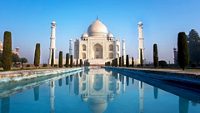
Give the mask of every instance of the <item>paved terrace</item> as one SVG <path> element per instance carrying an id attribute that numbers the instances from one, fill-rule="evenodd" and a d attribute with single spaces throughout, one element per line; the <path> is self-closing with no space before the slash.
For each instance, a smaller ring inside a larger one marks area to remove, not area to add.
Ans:
<path id="1" fill-rule="evenodd" d="M 77 71 L 83 69 L 81 68 L 55 68 L 51 69 L 38 69 L 28 70 L 24 70 L 10 71 L 0 72 L 0 82 L 16 81 L 22 80 L 25 79 L 29 79 L 41 76 L 44 76 L 52 74 L 59 74 L 68 72 L 72 72 Z"/>
<path id="2" fill-rule="evenodd" d="M 166 81 L 169 81 L 179 83 L 185 83 L 189 85 L 192 85 L 196 87 L 200 88 L 200 74 L 199 70 L 184 70 L 186 71 L 175 69 L 165 69 L 147 68 L 136 68 L 118 67 L 104 67 L 111 70 L 130 76 L 128 75 L 134 76 L 132 75 L 143 77 L 148 79 L 148 78 Z"/>
<path id="3" fill-rule="evenodd" d="M 126 69 L 135 70 L 148 72 L 157 73 L 164 73 L 162 74 L 166 73 L 167 75 L 167 73 L 176 74 L 186 75 L 200 78 L 200 69 L 187 69 L 183 71 L 182 69 L 175 69 L 171 68 L 173 69 L 165 68 L 140 68 L 126 67 L 118 67 L 116 68 Z"/>

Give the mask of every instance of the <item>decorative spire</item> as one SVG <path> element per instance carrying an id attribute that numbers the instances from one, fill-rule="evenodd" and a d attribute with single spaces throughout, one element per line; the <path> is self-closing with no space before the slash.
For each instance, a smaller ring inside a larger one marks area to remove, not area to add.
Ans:
<path id="1" fill-rule="evenodd" d="M 99 17 L 97 16 L 96 20 L 99 20 Z"/>

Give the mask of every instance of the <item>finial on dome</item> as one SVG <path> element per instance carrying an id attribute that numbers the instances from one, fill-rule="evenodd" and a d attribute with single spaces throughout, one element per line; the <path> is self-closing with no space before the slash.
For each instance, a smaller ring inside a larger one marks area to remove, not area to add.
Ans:
<path id="1" fill-rule="evenodd" d="M 142 26 L 144 24 L 142 23 L 144 22 L 140 21 L 139 20 L 138 25 Z"/>
<path id="2" fill-rule="evenodd" d="M 99 17 L 97 16 L 96 20 L 99 20 Z"/>

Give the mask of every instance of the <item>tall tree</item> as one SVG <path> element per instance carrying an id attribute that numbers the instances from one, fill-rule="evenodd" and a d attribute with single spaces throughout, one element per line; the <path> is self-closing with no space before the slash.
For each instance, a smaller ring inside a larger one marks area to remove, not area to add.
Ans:
<path id="1" fill-rule="evenodd" d="M 124 67 L 124 56 L 122 56 L 122 62 L 121 60 L 122 64 L 121 66 Z"/>
<path id="2" fill-rule="evenodd" d="M 189 53 L 187 41 L 187 37 L 185 33 L 186 32 L 179 32 L 178 37 L 178 62 L 180 67 L 184 70 L 189 63 Z"/>
<path id="3" fill-rule="evenodd" d="M 35 53 L 34 62 L 34 66 L 38 67 L 40 64 L 40 43 L 38 43 L 36 44 Z"/>
<path id="4" fill-rule="evenodd" d="M 119 57 L 119 67 L 123 66 L 122 65 L 122 57 Z"/>
<path id="5" fill-rule="evenodd" d="M 73 55 L 70 55 L 70 67 L 73 67 Z"/>
<path id="6" fill-rule="evenodd" d="M 66 62 L 65 66 L 68 67 L 69 67 L 69 53 L 67 53 L 66 56 Z"/>
<path id="7" fill-rule="evenodd" d="M 1 51 L 0 54 L 0 67 L 2 67 L 3 63 L 2 62 L 3 58 L 1 57 L 3 57 Z"/>
<path id="8" fill-rule="evenodd" d="M 129 67 L 129 57 L 130 56 L 126 55 L 126 67 Z"/>
<path id="9" fill-rule="evenodd" d="M 143 58 L 142 49 L 140 49 L 140 66 L 143 67 Z"/>
<path id="10" fill-rule="evenodd" d="M 3 59 L 2 57 L 3 69 L 6 71 L 11 70 L 12 62 L 12 41 L 11 32 L 7 31 L 5 31 L 4 34 L 3 50 L 3 57 L 2 55 Z"/>
<path id="11" fill-rule="evenodd" d="M 78 59 L 76 59 L 76 67 L 78 67 Z"/>
<path id="12" fill-rule="evenodd" d="M 188 41 L 190 42 L 188 43 L 190 58 L 190 62 L 191 64 L 195 64 L 195 65 L 200 63 L 200 56 L 199 58 L 200 54 L 200 38 L 198 32 L 194 29 L 192 29 L 189 34 Z"/>
<path id="13" fill-rule="evenodd" d="M 63 52 L 61 50 L 59 53 L 59 68 L 62 68 L 63 66 Z"/>
<path id="14" fill-rule="evenodd" d="M 132 56 L 132 67 L 134 67 L 134 58 Z"/>
<path id="15" fill-rule="evenodd" d="M 22 57 L 21 59 L 20 57 L 21 66 L 22 64 L 22 70 L 24 66 L 23 64 L 28 62 L 28 60 L 26 58 Z"/>
<path id="16" fill-rule="evenodd" d="M 54 54 L 54 49 L 52 49 L 51 61 L 51 65 L 53 68 L 54 64 L 54 56 L 55 52 Z"/>
<path id="17" fill-rule="evenodd" d="M 18 54 L 16 54 L 12 53 L 12 63 L 13 61 L 15 66 L 17 62 L 20 62 L 20 59 Z"/>
<path id="18" fill-rule="evenodd" d="M 82 67 L 83 66 L 83 62 L 81 58 L 80 61 L 79 66 Z"/>
<path id="19" fill-rule="evenodd" d="M 119 66 L 118 65 L 118 58 L 115 58 L 115 67 Z"/>
<path id="20" fill-rule="evenodd" d="M 153 57 L 154 67 L 157 68 L 158 66 L 158 53 L 157 44 L 154 44 L 153 47 Z"/>

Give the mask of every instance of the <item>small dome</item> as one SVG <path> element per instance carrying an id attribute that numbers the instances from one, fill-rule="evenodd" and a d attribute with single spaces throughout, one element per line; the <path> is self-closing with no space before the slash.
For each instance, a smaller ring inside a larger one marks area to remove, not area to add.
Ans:
<path id="1" fill-rule="evenodd" d="M 88 28 L 88 32 L 90 36 L 98 36 L 101 35 L 99 36 L 103 35 L 106 36 L 108 34 L 108 30 L 106 26 L 99 20 L 97 19 L 96 21 L 91 24 Z"/>
<path id="2" fill-rule="evenodd" d="M 81 97 L 82 101 L 83 101 L 87 102 L 88 98 L 88 96 L 84 94 L 82 94 Z"/>
<path id="3" fill-rule="evenodd" d="M 112 33 L 109 33 L 108 36 L 109 38 L 113 38 L 114 37 Z"/>
<path id="4" fill-rule="evenodd" d="M 139 26 L 143 25 L 142 21 L 141 21 L 137 23 L 139 24 L 137 25 L 141 25 Z"/>
<path id="5" fill-rule="evenodd" d="M 89 34 L 85 33 L 81 36 L 85 38 L 89 36 L 87 35 Z"/>
<path id="6" fill-rule="evenodd" d="M 52 21 L 51 24 L 52 26 L 56 26 L 56 22 L 54 21 Z"/>
<path id="7" fill-rule="evenodd" d="M 102 113 L 106 110 L 107 106 L 107 101 L 105 99 L 101 98 L 89 98 L 88 102 L 89 100 L 89 107 L 92 112 L 93 113 Z"/>

